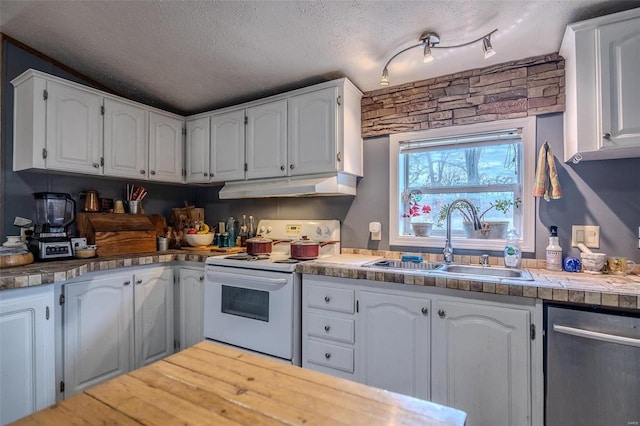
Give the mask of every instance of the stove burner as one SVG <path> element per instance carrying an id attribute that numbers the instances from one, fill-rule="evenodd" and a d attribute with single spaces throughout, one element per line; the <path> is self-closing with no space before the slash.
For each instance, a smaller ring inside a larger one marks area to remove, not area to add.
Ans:
<path id="1" fill-rule="evenodd" d="M 292 264 L 300 263 L 300 260 L 292 258 L 287 258 L 289 259 L 283 259 L 274 261 L 273 263 Z"/>
<path id="2" fill-rule="evenodd" d="M 254 255 L 250 255 L 247 253 L 239 253 L 239 254 L 227 256 L 224 258 L 227 259 L 236 260 L 253 261 L 269 259 L 269 255 L 267 254 Z"/>

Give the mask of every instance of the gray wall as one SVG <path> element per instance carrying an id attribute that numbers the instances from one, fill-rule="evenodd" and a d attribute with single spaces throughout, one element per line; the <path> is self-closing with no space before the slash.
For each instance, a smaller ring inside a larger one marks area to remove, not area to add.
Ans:
<path id="1" fill-rule="evenodd" d="M 543 258 L 548 240 L 547 226 L 558 225 L 560 241 L 565 253 L 577 255 L 578 251 L 570 247 L 571 224 L 596 225 L 601 226 L 601 247 L 599 251 L 628 257 L 640 262 L 640 251 L 637 247 L 640 222 L 640 158 L 585 162 L 575 165 L 562 163 L 562 113 L 537 116 L 537 150 L 547 139 L 556 155 L 560 178 L 565 194 L 564 199 L 547 202 L 543 200 L 538 202 L 536 218 L 536 257 Z M 150 192 L 144 203 L 146 212 L 160 214 L 168 218 L 172 207 L 182 206 L 185 200 L 205 209 L 207 222 L 214 224 L 228 217 L 253 214 L 256 218 L 289 219 L 339 219 L 342 223 L 342 238 L 344 247 L 417 251 L 410 247 L 388 247 L 389 220 L 388 215 L 389 137 L 377 137 L 364 140 L 364 177 L 358 181 L 357 197 L 340 197 L 242 200 L 218 200 L 219 186 L 193 187 L 142 183 Z M 97 189 L 103 197 L 121 197 L 123 185 L 130 181 L 82 176 L 66 176 L 40 172 L 12 172 L 13 132 L 13 88 L 9 81 L 27 69 L 33 68 L 72 80 L 79 80 L 53 65 L 4 41 L 2 76 L 2 157 L 1 161 L 2 187 L 0 210 L 0 235 L 15 235 L 18 229 L 13 226 L 14 216 L 34 218 L 32 193 L 42 191 L 68 192 L 78 201 L 78 192 L 87 189 Z M 370 242 L 368 228 L 369 221 L 381 221 L 383 228 L 383 241 Z M 439 252 L 438 248 L 423 251 Z"/>

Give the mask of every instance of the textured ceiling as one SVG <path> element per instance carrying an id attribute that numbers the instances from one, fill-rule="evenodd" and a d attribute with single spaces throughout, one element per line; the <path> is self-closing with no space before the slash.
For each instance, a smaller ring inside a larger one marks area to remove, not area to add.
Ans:
<path id="1" fill-rule="evenodd" d="M 427 29 L 439 33 L 442 45 L 463 43 L 498 28 L 491 41 L 498 54 L 484 61 L 480 44 L 458 49 L 434 51 L 435 62 L 422 64 L 421 51 L 417 48 L 400 55 L 389 67 L 391 85 L 558 51 L 565 27 L 568 23 L 640 5 L 637 1 L 573 0 L 535 1 L 511 0 L 474 0 L 406 1 L 400 0 L 318 1 L 115 1 L 60 1 L 0 0 L 0 31 L 130 98 L 186 113 L 192 113 L 245 101 L 346 75 L 363 91 L 377 89 L 383 65 L 394 53 L 417 42 L 420 34 Z"/>

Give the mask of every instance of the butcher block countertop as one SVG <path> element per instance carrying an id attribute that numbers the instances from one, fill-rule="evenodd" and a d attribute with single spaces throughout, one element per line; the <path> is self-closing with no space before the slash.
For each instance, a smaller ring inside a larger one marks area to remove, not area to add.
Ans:
<path id="1" fill-rule="evenodd" d="M 19 420 L 15 425 L 66 424 L 83 424 L 212 425 L 390 425 L 463 425 L 467 415 L 462 411 L 293 366 L 205 341 L 162 360 L 86 390 L 60 403 Z"/>

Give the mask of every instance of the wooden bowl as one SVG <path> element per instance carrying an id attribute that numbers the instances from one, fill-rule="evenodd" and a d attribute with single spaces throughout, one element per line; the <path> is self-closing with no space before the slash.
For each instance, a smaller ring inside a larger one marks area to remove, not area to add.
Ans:
<path id="1" fill-rule="evenodd" d="M 33 263 L 34 259 L 32 252 L 27 252 L 29 253 L 7 255 L 5 256 L 0 256 L 0 268 L 12 267 L 25 265 Z"/>

